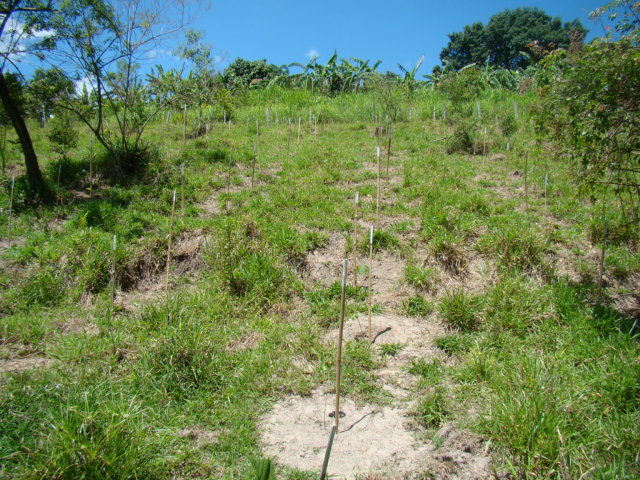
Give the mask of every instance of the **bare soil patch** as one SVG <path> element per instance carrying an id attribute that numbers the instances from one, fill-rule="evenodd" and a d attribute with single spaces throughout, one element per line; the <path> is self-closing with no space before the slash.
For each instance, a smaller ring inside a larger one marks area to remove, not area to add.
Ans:
<path id="1" fill-rule="evenodd" d="M 437 449 L 432 441 L 419 440 L 411 429 L 410 420 L 398 409 L 368 405 L 359 405 L 347 398 L 341 401 L 341 413 L 340 426 L 333 445 L 328 471 L 331 478 L 352 479 L 367 476 L 371 478 L 424 478 L 423 472 L 432 473 L 436 479 L 491 479 L 490 459 L 483 449 L 481 438 L 457 432 L 452 425 L 445 425 L 441 431 L 441 447 Z M 302 470 L 316 472 L 320 470 L 333 420 L 329 415 L 334 410 L 333 395 L 323 393 L 319 388 L 309 397 L 292 396 L 279 403 L 261 422 L 261 440 L 265 454 L 275 458 L 279 463 Z"/>
<path id="2" fill-rule="evenodd" d="M 30 356 L 26 357 L 7 359 L 0 359 L 0 374 L 10 372 L 15 373 L 30 369 L 46 367 L 52 364 L 54 361 L 53 359 L 41 356 Z"/>

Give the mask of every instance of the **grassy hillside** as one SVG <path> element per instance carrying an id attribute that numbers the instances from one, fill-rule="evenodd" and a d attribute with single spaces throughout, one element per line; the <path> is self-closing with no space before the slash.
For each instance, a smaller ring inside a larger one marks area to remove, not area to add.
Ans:
<path id="1" fill-rule="evenodd" d="M 16 182 L 11 224 L 5 210 L 0 219 L 0 318 L 0 475 L 15 478 L 250 478 L 252 458 L 261 457 L 259 422 L 277 401 L 289 395 L 309 395 L 317 386 L 332 384 L 336 345 L 329 334 L 338 323 L 339 273 L 334 267 L 357 248 L 364 267 L 367 248 L 364 231 L 376 222 L 376 145 L 382 143 L 382 200 L 374 244 L 376 266 L 387 260 L 399 275 L 385 283 L 384 270 L 375 271 L 374 314 L 398 314 L 444 332 L 432 341 L 439 352 L 403 366 L 411 401 L 407 417 L 418 438 L 431 438 L 446 421 L 485 439 L 495 470 L 520 478 L 637 478 L 640 474 L 640 347 L 637 340 L 639 252 L 611 198 L 580 195 L 575 180 L 577 166 L 557 156 L 552 146 L 535 138 L 527 106 L 532 99 L 501 91 L 488 91 L 479 101 L 459 106 L 432 92 L 419 92 L 411 119 L 402 106 L 394 119 L 388 174 L 386 137 L 375 137 L 372 119 L 386 100 L 373 92 L 326 98 L 298 90 L 253 91 L 231 115 L 231 124 L 214 123 L 206 134 L 195 136 L 196 112 L 187 119 L 187 141 L 183 141 L 183 118 L 176 112 L 153 123 L 146 139 L 160 150 L 142 181 L 110 181 L 108 158 L 82 129 L 79 144 L 61 164 L 46 140 L 46 130 L 33 126 L 36 148 L 53 185 L 60 167 L 59 203 L 37 208 L 25 202 L 21 177 Z M 395 405 L 397 400 L 380 382 L 378 371 L 406 346 L 402 344 L 373 345 L 357 337 L 345 344 L 343 391 L 347 398 L 372 405 Z M 348 288 L 347 318 L 352 320 L 368 310 L 363 267 L 359 285 Z M 9 206 L 10 176 L 22 172 L 19 162 L 2 177 L 1 206 Z M 354 192 L 361 194 L 359 244 L 353 245 Z M 277 465 L 278 478 L 316 478 L 316 474 Z M 413 478 L 449 478 L 440 469 L 412 471 Z M 168 236 L 171 231 L 172 251 L 168 290 L 164 290 Z M 110 308 L 110 272 L 115 258 L 115 311 Z M 171 225 L 172 195 L 177 188 L 176 215 Z M 453 119 L 468 111 L 464 127 Z M 603 275 L 599 271 L 604 242 Z"/>

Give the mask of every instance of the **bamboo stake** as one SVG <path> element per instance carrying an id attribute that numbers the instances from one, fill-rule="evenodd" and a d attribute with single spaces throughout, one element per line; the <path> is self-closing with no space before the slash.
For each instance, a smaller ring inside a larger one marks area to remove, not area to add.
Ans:
<path id="1" fill-rule="evenodd" d="M 388 181 L 389 175 L 390 156 L 391 152 L 391 144 L 392 140 L 391 127 L 392 126 L 388 125 L 387 130 L 387 152 L 386 173 L 386 177 Z"/>
<path id="2" fill-rule="evenodd" d="M 601 250 L 600 254 L 599 265 L 599 287 L 602 288 L 604 287 L 604 265 L 605 259 L 606 243 L 608 231 L 608 227 L 605 215 L 604 202 L 603 203 L 603 210 L 602 214 L 603 228 L 603 237 Z"/>
<path id="3" fill-rule="evenodd" d="M 477 116 L 479 119 L 482 118 L 480 103 L 479 101 L 476 102 L 477 112 Z"/>
<path id="4" fill-rule="evenodd" d="M 14 194 L 15 176 L 11 176 L 10 195 L 8 213 L 8 230 L 11 230 L 12 226 L 12 211 Z"/>
<path id="5" fill-rule="evenodd" d="M 183 106 L 184 117 L 183 120 L 183 142 L 186 142 L 186 138 L 187 120 L 187 108 L 186 104 L 184 105 Z"/>
<path id="6" fill-rule="evenodd" d="M 369 245 L 369 254 L 368 289 L 368 334 L 369 342 L 373 344 L 372 327 L 372 278 L 373 256 L 373 237 L 374 229 L 373 225 L 370 226 Z"/>
<path id="7" fill-rule="evenodd" d="M 525 188 L 525 206 L 527 213 L 528 211 L 528 166 L 529 154 L 529 150 L 527 149 L 525 156 L 525 170 L 524 174 Z"/>
<path id="8" fill-rule="evenodd" d="M 255 171 L 257 156 L 257 139 L 254 139 L 253 152 L 252 173 L 251 184 L 251 188 L 253 188 L 254 187 Z"/>
<path id="9" fill-rule="evenodd" d="M 289 118 L 288 121 L 288 127 L 287 146 L 287 151 L 286 149 L 287 154 L 287 158 L 289 158 L 290 147 L 291 135 L 291 118 Z"/>
<path id="10" fill-rule="evenodd" d="M 340 395 L 341 375 L 342 353 L 342 346 L 344 326 L 345 302 L 345 291 L 348 259 L 343 259 L 342 270 L 341 294 L 340 303 L 339 330 L 336 363 L 336 392 L 334 418 L 334 425 L 337 430 L 339 426 L 340 410 Z"/>
<path id="11" fill-rule="evenodd" d="M 378 146 L 376 150 L 377 166 L 377 187 L 376 210 L 376 227 L 379 227 L 380 199 L 381 195 L 381 190 L 380 179 L 381 173 L 380 150 L 380 146 Z"/>
<path id="12" fill-rule="evenodd" d="M 514 115 L 516 120 L 519 120 L 519 116 L 518 105 L 517 101 L 515 101 L 513 102 L 514 110 Z"/>
<path id="13" fill-rule="evenodd" d="M 112 247 L 112 251 L 113 255 L 112 259 L 111 276 L 110 306 L 110 319 L 113 315 L 114 309 L 116 282 L 116 276 L 117 254 L 117 236 L 113 234 Z"/>
<path id="14" fill-rule="evenodd" d="M 172 207 L 170 221 L 170 225 L 168 239 L 168 244 L 166 264 L 165 283 L 165 294 L 168 290 L 170 271 L 171 250 L 172 244 L 172 233 L 174 216 L 175 210 L 176 194 L 176 190 L 174 188 L 173 194 Z"/>
<path id="15" fill-rule="evenodd" d="M 301 126 L 301 119 L 299 116 L 298 120 L 297 137 L 297 144 L 301 143 L 300 142 Z"/>
<path id="16" fill-rule="evenodd" d="M 331 429 L 327 446 L 325 453 L 321 471 L 320 480 L 326 480 L 327 471 L 328 465 L 329 460 L 336 432 L 336 427 L 334 424 Z"/>
<path id="17" fill-rule="evenodd" d="M 545 208 L 547 205 L 547 197 L 548 179 L 548 173 L 545 173 L 544 184 L 544 190 Z"/>
<path id="18" fill-rule="evenodd" d="M 90 146 L 89 165 L 90 169 L 89 176 L 89 195 L 90 199 L 92 197 L 93 185 L 93 147 L 94 139 L 93 134 L 90 138 Z"/>
<path id="19" fill-rule="evenodd" d="M 184 217 L 184 163 L 182 163 L 180 168 L 181 172 L 181 218 L 183 221 Z"/>
<path id="20" fill-rule="evenodd" d="M 354 204 L 355 204 L 354 220 L 353 251 L 353 263 L 354 283 L 354 287 L 358 288 L 357 287 L 357 254 L 358 220 L 358 212 L 359 196 L 359 192 L 356 191 Z"/>

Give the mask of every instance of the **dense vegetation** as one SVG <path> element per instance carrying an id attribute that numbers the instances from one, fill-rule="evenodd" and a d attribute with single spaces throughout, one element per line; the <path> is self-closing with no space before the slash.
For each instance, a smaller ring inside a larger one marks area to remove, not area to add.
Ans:
<path id="1" fill-rule="evenodd" d="M 33 193 L 18 138 L 3 115 L 0 272 L 0 475 L 10 478 L 247 478 L 260 451 L 259 420 L 284 394 L 306 395 L 334 378 L 335 345 L 325 337 L 336 326 L 340 288 L 309 277 L 310 255 L 339 243 L 336 262 L 367 245 L 352 245 L 353 193 L 360 192 L 362 221 L 375 223 L 376 169 L 374 153 L 384 130 L 392 140 L 375 252 L 401 264 L 396 313 L 447 329 L 435 342 L 440 354 L 411 364 L 412 426 L 421 438 L 431 438 L 446 420 L 488 438 L 495 469 L 517 478 L 639 478 L 640 427 L 638 189 L 638 122 L 640 105 L 637 4 L 615 1 L 608 9 L 620 9 L 618 38 L 556 51 L 526 71 L 472 65 L 418 80 L 418 65 L 404 68 L 402 76 L 380 74 L 369 61 L 332 56 L 324 66 L 313 59 L 296 74 L 264 62 L 235 61 L 226 72 L 214 74 L 211 49 L 192 31 L 177 52 L 191 65 L 189 74 L 157 68 L 143 79 L 128 44 L 120 46 L 133 56 L 94 74 L 105 83 L 76 95 L 60 67 L 38 71 L 29 82 L 2 71 L 2 84 L 29 132 L 50 197 Z M 378 384 L 376 371 L 405 346 L 379 346 L 357 338 L 345 343 L 344 394 L 361 402 L 388 406 L 394 399 Z M 112 42 L 120 35 L 113 12 L 90 10 L 102 3 L 67 2 L 78 17 L 52 17 L 29 27 L 43 29 L 53 24 L 79 41 Z M 347 318 L 366 312 L 366 287 L 348 288 Z M 77 50 L 76 67 L 101 65 L 95 51 Z M 315 478 L 315 474 L 278 467 L 278 478 Z M 428 470 L 412 472 L 415 478 L 440 478 Z"/>

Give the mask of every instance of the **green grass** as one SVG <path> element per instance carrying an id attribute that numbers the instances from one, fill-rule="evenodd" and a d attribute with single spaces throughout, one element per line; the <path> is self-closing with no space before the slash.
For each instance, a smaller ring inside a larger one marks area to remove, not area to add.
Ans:
<path id="1" fill-rule="evenodd" d="M 250 91 L 234 107 L 232 127 L 214 124 L 209 135 L 182 143 L 180 119 L 152 124 L 145 139 L 161 148 L 142 182 L 119 185 L 101 169 L 108 161 L 96 143 L 96 184 L 90 199 L 73 190 L 88 192 L 88 135 L 83 130 L 78 147 L 69 151 L 61 172 L 63 205 L 35 206 L 27 201 L 24 179 L 17 178 L 11 230 L 5 214 L 0 216 L 0 236 L 14 245 L 0 250 L 0 359 L 43 355 L 54 360 L 49 366 L 0 376 L 0 451 L 4 475 L 13 478 L 251 478 L 253 458 L 261 458 L 258 427 L 260 418 L 284 395 L 306 395 L 334 378 L 335 345 L 324 340 L 339 318 L 340 277 L 322 282 L 307 278 L 305 264 L 308 253 L 326 246 L 334 235 L 351 235 L 354 190 L 360 191 L 362 224 L 375 223 L 375 175 L 369 171 L 376 142 L 370 121 L 373 93 L 347 94 L 331 98 L 278 88 Z M 581 478 L 637 478 L 640 473 L 635 457 L 640 449 L 640 379 L 637 361 L 640 354 L 632 313 L 616 307 L 635 296 L 634 282 L 640 272 L 637 238 L 612 209 L 607 210 L 606 284 L 602 290 L 596 284 L 597 265 L 588 248 L 598 249 L 605 240 L 601 204 L 614 198 L 585 199 L 575 187 L 576 170 L 543 146 L 535 147 L 526 105 L 534 99 L 505 92 L 487 92 L 482 100 L 493 152 L 507 155 L 503 161 L 445 151 L 460 119 L 432 124 L 431 111 L 451 102 L 436 91 L 416 94 L 413 121 L 402 112 L 394 130 L 392 176 L 383 193 L 382 218 L 398 220 L 374 233 L 374 251 L 392 253 L 406 262 L 399 283 L 410 290 L 395 312 L 430 322 L 441 321 L 450 331 L 434 341 L 444 359 L 421 358 L 406 367 L 418 381 L 411 393 L 416 405 L 413 414 L 419 429 L 436 429 L 450 419 L 490 439 L 497 466 L 520 478 Z M 345 346 L 343 393 L 359 402 L 387 404 L 392 400 L 379 384 L 376 370 L 405 347 L 396 343 L 373 348 L 364 340 L 349 340 Z M 287 129 L 259 125 L 256 183 L 250 188 L 255 119 L 263 120 L 266 105 L 274 115 L 308 118 L 309 108 L 320 117 L 317 136 L 304 121 L 301 142 L 292 141 L 287 157 Z M 169 295 L 162 290 L 173 188 L 180 190 L 180 166 L 185 163 L 184 217 L 179 210 L 172 229 L 174 250 Z M 58 156 L 51 153 L 45 129 L 32 128 L 35 144 L 49 182 L 57 172 Z M 113 234 L 118 238 L 116 277 L 125 301 L 109 316 L 109 289 Z M 348 285 L 346 319 L 367 312 L 367 289 Z M 528 210 L 524 199 L 523 153 L 530 144 Z M 556 261 L 564 253 L 579 278 L 564 276 Z M 215 441 L 199 442 L 180 433 L 188 428 L 208 433 Z M 0 204 L 7 207 L 10 175 L 0 176 Z M 522 108 L 516 132 L 510 115 L 515 97 Z M 306 478 L 299 472 L 285 471 L 276 463 L 277 478 Z M 539 188 L 546 173 L 551 185 L 546 203 Z M 368 240 L 360 229 L 359 255 L 368 255 Z M 482 278 L 481 288 L 461 288 Z M 203 239 L 199 247 L 186 248 L 196 238 Z M 488 271 L 475 272 L 479 258 Z"/>

